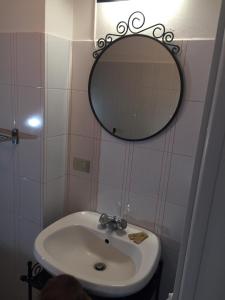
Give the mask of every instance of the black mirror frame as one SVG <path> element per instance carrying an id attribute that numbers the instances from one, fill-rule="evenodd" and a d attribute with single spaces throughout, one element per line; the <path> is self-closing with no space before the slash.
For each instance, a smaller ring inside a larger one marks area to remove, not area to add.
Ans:
<path id="1" fill-rule="evenodd" d="M 124 34 L 108 34 L 105 39 L 99 39 L 98 44 L 100 49 L 94 51 L 93 55 L 96 59 L 92 67 L 89 78 L 88 87 L 88 93 L 90 106 L 93 113 L 96 119 L 99 123 L 103 129 L 111 135 L 121 140 L 132 142 L 144 141 L 153 137 L 161 133 L 164 129 L 168 127 L 174 119 L 178 112 L 180 108 L 183 96 L 184 86 L 184 81 L 182 73 L 181 67 L 177 58 L 176 55 L 180 51 L 180 47 L 176 45 L 170 43 L 174 37 L 173 33 L 165 31 L 165 27 L 161 24 L 157 24 L 152 26 L 137 33 L 133 33 L 129 26 L 129 23 L 133 15 L 141 12 L 134 12 L 130 17 L 127 24 L 128 28 L 133 34 L 127 34 L 127 30 Z M 151 39 L 157 42 L 167 50 L 175 61 L 180 77 L 180 94 L 177 106 L 173 114 L 166 124 L 159 130 L 153 134 L 145 137 L 146 138 L 134 139 L 124 138 L 116 135 L 116 132 L 112 132 L 107 129 L 98 117 L 93 106 L 91 96 L 91 84 L 94 71 L 97 64 L 102 55 L 113 45 L 119 41 L 123 39 L 129 38 L 133 36 L 140 36 Z M 162 41 L 160 41 L 158 37 L 155 36 L 155 30 L 159 29 L 159 27 L 153 30 L 153 36 L 146 35 L 140 32 L 142 32 L 152 27 L 159 26 L 163 26 L 164 32 L 162 35 Z M 112 40 L 111 36 L 119 37 L 114 40 Z M 167 40 L 167 34 L 171 35 L 169 40 Z M 117 27 L 118 28 L 120 22 Z"/>

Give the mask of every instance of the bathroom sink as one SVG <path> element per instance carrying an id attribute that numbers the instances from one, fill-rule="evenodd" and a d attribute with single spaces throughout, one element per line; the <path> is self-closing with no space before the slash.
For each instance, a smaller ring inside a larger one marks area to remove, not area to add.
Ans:
<path id="1" fill-rule="evenodd" d="M 34 250 L 34 254 L 38 262 L 49 272 L 54 275 L 58 275 L 64 273 L 72 275 L 78 279 L 84 287 L 92 293 L 96 295 L 108 297 L 120 297 L 132 294 L 142 289 L 149 281 L 155 272 L 159 262 L 160 256 L 160 243 L 158 238 L 152 232 L 130 224 L 128 224 L 126 231 L 110 231 L 101 227 L 98 222 L 100 214 L 92 212 L 78 212 L 62 218 L 45 229 L 39 234 L 35 241 Z M 140 232 L 145 231 L 149 237 L 140 244 L 136 244 L 128 238 L 128 234 Z"/>

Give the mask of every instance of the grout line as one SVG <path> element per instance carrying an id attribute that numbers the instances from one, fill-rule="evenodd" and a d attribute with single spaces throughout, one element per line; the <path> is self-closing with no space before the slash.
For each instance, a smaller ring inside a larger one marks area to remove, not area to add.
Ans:
<path id="1" fill-rule="evenodd" d="M 95 162 L 96 158 L 97 146 L 94 138 L 93 140 L 93 146 L 91 158 L 91 162 L 90 179 L 90 192 L 89 209 L 92 210 L 93 210 L 94 204 L 94 198 L 95 190 L 94 179 L 95 173 L 94 175 Z M 93 129 L 94 131 L 94 128 Z"/>
<path id="2" fill-rule="evenodd" d="M 161 202 L 160 209 L 158 217 L 159 235 L 160 234 L 161 236 L 162 232 L 162 228 L 163 230 L 162 223 L 162 216 L 165 209 L 165 194 L 166 186 L 168 178 L 169 160 L 170 154 L 166 153 L 165 154 L 165 167 L 163 181 L 162 191 Z"/>
<path id="3" fill-rule="evenodd" d="M 39 47 L 40 47 L 39 51 L 40 49 L 39 54 L 39 61 L 40 59 L 39 72 L 40 72 L 39 75 L 41 86 L 43 86 L 45 81 L 43 80 L 46 78 L 43 78 L 43 60 L 42 62 L 43 57 L 42 50 L 43 52 L 42 46 L 46 46 L 44 45 L 42 45 L 42 37 L 40 33 L 39 35 Z"/>
<path id="4" fill-rule="evenodd" d="M 71 177 L 70 173 L 71 163 L 70 164 L 71 158 L 71 139 L 72 141 L 70 134 L 69 134 L 71 127 L 71 123 L 72 115 L 71 117 L 72 109 L 72 94 L 71 90 L 68 94 L 69 98 L 68 101 L 68 132 L 67 147 L 68 145 L 67 152 L 67 166 L 66 170 L 67 174 L 66 175 L 67 179 L 66 188 L 66 198 L 64 202 L 64 215 L 68 210 L 68 208 L 70 196 L 70 181 Z"/>
<path id="5" fill-rule="evenodd" d="M 187 56 L 187 53 L 189 41 L 188 40 L 184 40 L 183 43 L 184 47 L 183 58 L 183 67 L 182 65 L 183 69 L 183 73 L 185 70 Z"/>
<path id="6" fill-rule="evenodd" d="M 166 202 L 169 184 L 169 182 L 171 175 L 172 158 L 173 156 L 171 153 L 169 156 L 168 154 L 169 160 L 169 167 L 167 180 L 166 184 L 165 193 L 165 199 L 163 209 L 161 223 L 162 228 L 164 226 L 165 216 L 165 212 Z M 177 122 L 174 127 L 174 129 L 172 133 L 171 131 L 172 148 L 172 152 L 173 152 L 175 136 L 176 130 L 176 128 Z"/>
<path id="7" fill-rule="evenodd" d="M 15 272 L 18 268 L 19 254 L 20 250 L 19 237 L 20 235 L 18 223 L 20 218 L 21 192 L 19 181 L 20 177 L 19 176 L 20 172 L 19 157 L 20 159 L 19 153 L 19 149 L 17 146 L 13 151 L 13 188 L 13 205 L 15 214 L 13 219 L 15 239 L 14 240 L 14 244 L 16 252 L 15 259 L 14 264 L 15 262 Z M 13 119 L 13 127 L 16 127 L 18 122 L 18 88 L 16 87 L 16 83 L 18 75 L 17 62 L 17 34 L 12 32 L 11 39 L 12 46 L 11 51 L 11 73 L 12 71 L 11 77 L 12 81 L 11 94 L 12 111 Z"/>
<path id="8" fill-rule="evenodd" d="M 131 143 L 130 146 L 129 152 L 129 156 L 130 158 L 128 167 L 129 167 L 128 171 L 127 184 L 127 195 L 126 200 L 124 210 L 125 217 L 128 218 L 129 216 L 129 211 L 128 211 L 130 207 L 128 206 L 130 205 L 129 203 L 131 188 L 131 182 L 133 171 L 133 166 L 134 154 L 135 148 L 134 143 Z"/>
<path id="9" fill-rule="evenodd" d="M 14 85 L 15 83 L 15 73 L 14 71 L 15 67 L 14 50 L 14 34 L 12 33 L 10 33 L 10 73 L 11 71 L 10 78 L 10 85 Z"/>
<path id="10" fill-rule="evenodd" d="M 126 215 L 125 211 L 127 194 L 128 193 L 127 188 L 127 183 L 129 171 L 130 152 L 130 150 L 131 145 L 132 144 L 128 143 L 124 146 L 126 147 L 125 152 L 124 166 L 123 171 L 123 181 L 121 189 L 122 190 L 121 197 L 120 215 L 122 217 Z"/>
<path id="11" fill-rule="evenodd" d="M 163 194 L 163 186 L 165 173 L 166 161 L 166 152 L 164 151 L 162 156 L 161 169 L 159 183 L 158 198 L 156 208 L 156 213 L 154 223 L 155 232 L 159 234 L 160 233 L 159 224 L 160 215 L 162 200 L 161 198 Z M 167 143 L 166 139 L 166 135 L 165 137 L 164 144 L 164 150 L 166 150 Z"/>
<path id="12" fill-rule="evenodd" d="M 120 217 L 123 217 L 123 209 L 126 196 L 126 186 L 127 172 L 127 168 L 129 157 L 129 144 L 125 145 L 125 156 L 123 166 L 123 179 L 121 189 L 121 199 L 119 205 L 120 203 L 120 210 L 119 208 L 120 213 Z"/>
<path id="13" fill-rule="evenodd" d="M 98 194 L 99 178 L 100 160 L 100 156 L 101 148 L 100 141 L 96 140 L 94 140 L 94 145 L 95 155 L 92 163 L 96 165 L 92 167 L 96 168 L 95 169 L 95 173 L 93 170 L 92 175 L 91 181 L 93 188 L 92 199 L 92 210 L 95 211 L 96 211 L 98 202 Z M 97 123 L 94 123 L 94 130 L 97 131 Z M 95 178 L 96 176 L 96 180 Z"/>
<path id="14" fill-rule="evenodd" d="M 44 183 L 42 186 L 42 192 L 41 190 L 42 195 L 42 199 L 41 203 L 42 207 L 42 226 L 44 226 L 45 222 L 45 210 L 44 212 L 45 201 L 47 201 L 47 183 L 49 182 L 47 178 L 48 169 L 47 154 L 48 154 L 47 150 L 47 143 L 48 123 L 48 111 L 47 107 L 48 101 L 48 95 L 45 87 L 43 87 L 44 91 L 44 101 L 43 106 L 44 112 L 43 117 L 44 115 L 44 136 L 42 144 L 42 156 L 43 154 L 42 161 L 42 179 Z M 48 74 L 47 54 L 48 48 L 48 40 L 45 34 L 44 36 L 44 51 L 43 55 L 44 63 L 43 61 L 44 67 L 44 77 L 45 81 L 41 83 L 45 85 L 47 85 L 47 79 L 48 79 L 46 75 Z"/>

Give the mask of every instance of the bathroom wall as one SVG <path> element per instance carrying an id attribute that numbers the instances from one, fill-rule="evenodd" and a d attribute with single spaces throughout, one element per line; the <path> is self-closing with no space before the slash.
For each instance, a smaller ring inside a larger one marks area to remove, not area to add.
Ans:
<path id="1" fill-rule="evenodd" d="M 46 155 L 45 164 L 45 177 L 44 212 L 44 227 L 64 215 L 64 207 L 67 191 L 67 171 L 68 131 L 70 100 L 71 68 L 72 42 L 71 42 L 73 31 L 73 6 L 74 2 L 70 0 L 47 0 L 45 10 L 45 100 L 45 151 Z"/>
<path id="2" fill-rule="evenodd" d="M 79 133 L 71 136 L 70 171 L 73 167 L 72 158 L 77 156 L 91 161 L 93 166 L 89 175 L 78 171 L 71 171 L 68 212 L 93 209 L 93 200 L 96 196 L 96 189 L 92 194 L 91 185 L 94 181 L 98 185 L 97 196 L 97 211 L 126 217 L 130 222 L 144 227 L 154 231 L 161 237 L 163 248 L 163 258 L 165 262 L 165 275 L 163 281 L 164 290 L 163 297 L 165 297 L 167 292 L 172 289 L 175 275 L 179 246 L 182 235 L 193 167 L 205 97 L 211 57 L 213 49 L 213 40 L 186 40 L 181 42 L 182 46 L 182 53 L 179 58 L 185 75 L 185 93 L 182 106 L 177 116 L 171 125 L 159 135 L 147 141 L 135 143 L 123 142 L 111 136 L 103 130 L 95 136 L 90 136 L 85 132 L 94 132 L 94 126 L 98 127 L 92 116 L 88 105 L 87 92 L 83 91 L 78 93 L 74 92 L 74 101 L 78 102 L 80 111 L 72 110 L 72 130 Z M 80 64 L 86 66 L 91 56 L 91 48 L 87 53 L 79 56 Z M 91 61 L 86 70 L 86 85 L 91 65 Z M 85 45 L 86 41 L 79 43 Z M 85 97 L 81 98 L 82 93 Z"/>
<path id="3" fill-rule="evenodd" d="M 215 34 L 220 6 L 222 1 L 218 0 L 213 1 L 209 0 L 172 0 L 174 1 L 160 0 L 156 1 L 154 0 L 129 0 L 129 2 L 125 1 L 106 3 L 98 3 L 97 24 L 97 38 L 101 37 L 110 32 L 115 32 L 115 24 L 123 20 L 127 21 L 130 14 L 131 14 L 135 11 L 142 11 L 146 17 L 146 25 L 151 24 L 162 23 L 169 29 L 173 30 L 177 38 L 185 39 L 202 38 L 214 38 Z"/>
<path id="4" fill-rule="evenodd" d="M 19 145 L 15 146 L 10 143 L 0 144 L 0 187 L 1 191 L 0 212 L 0 266 L 3 271 L 0 283 L 0 291 L 1 299 L 26 299 L 27 286 L 19 280 L 20 276 L 27 273 L 26 264 L 29 259 L 33 260 L 33 247 L 34 239 L 43 227 L 52 222 L 63 215 L 67 180 L 67 159 L 68 125 L 71 45 L 71 33 L 67 31 L 68 27 L 72 33 L 73 19 L 70 14 L 66 19 L 67 6 L 63 11 L 61 4 L 60 9 L 55 5 L 55 10 L 47 3 L 43 1 L 20 1 L 19 5 L 15 5 L 15 1 L 1 1 L 0 8 L 0 107 L 0 127 L 10 129 L 15 127 L 24 133 L 32 135 L 27 139 L 21 139 Z M 56 21 L 53 16 L 57 12 L 57 19 L 70 20 L 69 26 L 57 26 L 52 34 L 48 34 Z M 47 9 L 51 7 L 51 14 Z M 47 25 L 45 31 L 45 21 Z"/>
<path id="5" fill-rule="evenodd" d="M 73 17 L 75 0 L 45 0 L 45 32 L 51 35 L 57 36 L 62 38 L 65 39 L 71 40 L 73 36 L 73 24 L 74 20 Z"/>
<path id="6" fill-rule="evenodd" d="M 8 129 L 17 128 L 22 132 L 29 134 L 34 135 L 31 139 L 21 140 L 18 146 L 13 145 L 9 143 L 0 144 L 0 187 L 1 191 L 0 230 L 0 254 L 1 258 L 0 263 L 2 274 L 0 285 L 0 293 L 2 299 L 22 299 L 23 291 L 23 286 L 19 280 L 19 276 L 25 272 L 26 266 L 26 261 L 32 257 L 33 240 L 42 227 L 41 212 L 41 200 L 43 145 L 43 114 L 44 94 L 43 90 L 44 78 L 43 53 L 44 55 L 44 36 L 37 32 L 25 32 L 25 22 L 19 27 L 20 21 L 18 18 L 18 22 L 11 24 L 8 21 L 9 29 L 5 26 L 0 27 L 0 102 L 1 106 L 0 113 L 0 127 Z M 0 11 L 0 19 L 4 18 L 5 9 L 9 3 L 5 4 L 2 0 Z M 26 11 L 32 15 L 34 7 L 32 2 L 31 6 L 26 6 Z M 34 31 L 41 29 L 34 24 Z M 7 18 L 10 18 L 9 9 Z"/>
<path id="7" fill-rule="evenodd" d="M 147 141 L 135 143 L 125 142 L 116 139 L 101 129 L 94 119 L 89 106 L 87 90 L 89 73 L 93 63 L 92 54 L 94 48 L 92 32 L 87 30 L 83 36 L 79 35 L 79 40 L 73 41 L 72 96 L 70 150 L 69 175 L 69 195 L 66 206 L 68 212 L 92 209 L 110 214 L 124 216 L 131 222 L 154 231 L 161 237 L 163 251 L 162 256 L 165 264 L 162 281 L 161 298 L 165 299 L 168 293 L 173 287 L 179 250 L 189 193 L 194 161 L 206 92 L 208 76 L 212 54 L 220 1 L 216 1 L 213 6 L 209 0 L 201 13 L 201 21 L 198 20 L 199 12 L 193 1 L 184 2 L 183 10 L 173 19 L 167 20 L 169 29 L 173 29 L 181 48 L 181 52 L 178 56 L 184 75 L 185 86 L 182 106 L 177 116 L 170 126 L 159 135 Z M 97 36 L 101 37 L 110 32 L 115 32 L 115 27 L 119 21 L 123 20 L 127 21 L 130 13 L 136 9 L 146 11 L 146 24 L 152 24 L 152 19 L 148 17 L 147 7 L 141 7 L 140 3 L 134 7 L 130 7 L 128 2 L 98 4 Z M 90 174 L 73 170 L 73 160 L 76 156 L 91 162 L 91 169 Z M 90 22 L 90 11 L 78 16 L 82 21 L 78 26 L 88 28 L 93 26 Z M 209 13 L 213 16 L 208 20 Z"/>
<path id="8" fill-rule="evenodd" d="M 32 0 L 20 0 L 18 4 L 13 0 L 1 0 L 1 9 L 0 28 L 1 32 L 44 32 L 45 28 L 45 0 L 38 0 L 40 1 Z"/>
<path id="9" fill-rule="evenodd" d="M 125 216 L 130 222 L 150 229 L 157 233 L 161 238 L 163 249 L 163 257 L 165 264 L 164 268 L 166 276 L 162 278 L 165 291 L 171 289 L 175 273 L 179 245 L 182 235 L 195 155 L 204 104 L 207 79 L 213 47 L 213 40 L 191 41 L 183 40 L 182 45 L 182 53 L 179 59 L 185 75 L 185 93 L 182 106 L 177 116 L 170 126 L 159 135 L 148 141 L 135 143 L 120 142 L 102 131 L 101 140 L 101 147 L 97 210 L 101 212 L 107 212 L 112 214 Z M 167 296 L 165 292 L 163 297 Z"/>
<path id="10" fill-rule="evenodd" d="M 72 45 L 72 68 L 71 91 L 70 126 L 69 155 L 69 166 L 68 170 L 69 174 L 68 197 L 66 204 L 66 213 L 83 210 L 95 210 L 97 198 L 99 154 L 100 138 L 100 127 L 96 121 L 91 111 L 88 98 L 88 80 L 90 68 L 94 61 L 92 55 L 94 45 L 93 40 L 93 0 L 85 1 L 77 0 L 74 6 L 74 33 Z M 85 159 L 91 162 L 90 168 L 90 172 L 81 172 L 74 169 L 74 158 Z"/>
<path id="11" fill-rule="evenodd" d="M 215 22 L 210 24 L 208 16 L 215 15 L 218 10 L 219 1 L 209 2 L 201 10 L 202 20 L 199 27 L 192 25 L 198 22 L 197 14 L 191 14 L 186 18 L 189 35 L 186 35 L 187 30 L 181 30 L 183 14 L 172 23 L 168 21 L 169 27 L 173 28 L 177 37 L 181 38 L 182 51 L 180 59 L 185 75 L 186 84 L 184 102 L 176 119 L 165 132 L 151 140 L 141 143 L 127 143 L 115 139 L 102 130 L 94 118 L 89 106 L 87 88 L 89 74 L 93 61 L 92 54 L 94 47 L 93 39 L 94 7 L 93 0 L 74 0 L 20 1 L 19 5 L 7 0 L 0 3 L 0 127 L 7 128 L 17 127 L 22 131 L 37 136 L 33 139 L 24 140 L 17 146 L 13 146 L 9 143 L 0 144 L 0 186 L 1 190 L 0 213 L 0 256 L 5 258 L 0 261 L 0 266 L 4 272 L 4 281 L 0 281 L 1 295 L 2 299 L 25 299 L 26 287 L 19 280 L 19 276 L 26 272 L 26 261 L 33 258 L 32 252 L 34 239 L 40 230 L 45 226 L 66 213 L 81 210 L 97 210 L 126 216 L 130 221 L 151 229 L 160 235 L 163 245 L 163 257 L 166 264 L 163 280 L 164 294 L 173 286 L 177 256 L 185 213 L 193 164 L 207 83 L 207 76 L 213 45 L 212 41 L 204 38 L 215 36 Z M 113 4 L 99 4 L 97 34 L 101 36 L 113 30 L 118 20 L 112 21 L 111 26 L 103 20 L 104 6 Z M 91 162 L 90 173 L 74 170 L 74 157 L 81 158 Z M 118 15 L 119 21 L 130 15 L 128 10 L 126 14 Z M 194 35 L 195 28 L 202 28 L 198 36 Z M 184 39 L 193 36 L 205 39 L 189 40 Z M 117 15 L 111 11 L 111 17 Z"/>

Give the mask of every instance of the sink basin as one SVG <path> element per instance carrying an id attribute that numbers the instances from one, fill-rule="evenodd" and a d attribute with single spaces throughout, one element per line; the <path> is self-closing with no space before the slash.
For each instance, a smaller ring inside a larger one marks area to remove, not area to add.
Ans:
<path id="1" fill-rule="evenodd" d="M 48 227 L 39 234 L 35 241 L 34 250 L 34 254 L 38 262 L 49 272 L 54 275 L 66 273 L 76 277 L 87 290 L 96 295 L 107 297 L 121 297 L 130 295 L 142 289 L 149 281 L 154 274 L 159 262 L 161 252 L 159 239 L 152 232 L 130 224 L 128 224 L 126 231 L 122 232 L 116 231 L 110 232 L 100 227 L 98 223 L 99 214 L 92 212 L 78 212 L 65 217 L 59 220 Z M 128 233 L 135 233 L 140 231 L 145 231 L 149 237 L 138 245 L 128 239 Z"/>

